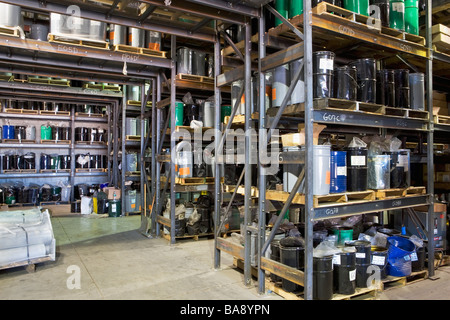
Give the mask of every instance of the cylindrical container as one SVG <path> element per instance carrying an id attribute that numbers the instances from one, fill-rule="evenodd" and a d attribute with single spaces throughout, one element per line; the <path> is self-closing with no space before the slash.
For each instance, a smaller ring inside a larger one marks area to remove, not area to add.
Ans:
<path id="1" fill-rule="evenodd" d="M 129 27 L 128 30 L 128 45 L 133 46 L 131 47 L 145 48 L 145 30 L 137 28 Z"/>
<path id="2" fill-rule="evenodd" d="M 353 240 L 353 228 L 349 227 L 340 226 L 336 226 L 332 229 L 334 236 L 335 234 L 338 238 L 336 245 L 339 246 L 344 246 L 346 242 L 349 242 Z"/>
<path id="3" fill-rule="evenodd" d="M 111 217 L 117 217 L 121 216 L 122 212 L 121 204 L 121 200 L 109 200 L 108 205 L 108 216 Z"/>
<path id="4" fill-rule="evenodd" d="M 63 140 L 61 139 L 62 135 L 62 129 L 61 127 L 53 126 L 52 127 L 52 140 L 57 140 L 55 141 Z"/>
<path id="5" fill-rule="evenodd" d="M 15 126 L 14 131 L 14 139 L 23 140 L 27 139 L 26 138 L 26 127 L 24 126 Z"/>
<path id="6" fill-rule="evenodd" d="M 363 102 L 372 103 L 376 103 L 376 60 L 371 58 L 363 58 L 350 62 L 349 65 L 356 67 L 357 73 L 358 90 L 357 91 L 357 100 Z"/>
<path id="7" fill-rule="evenodd" d="M 23 27 L 23 18 L 21 12 L 21 7 L 19 6 L 1 3 L 0 6 L 0 25 L 8 27 Z"/>
<path id="8" fill-rule="evenodd" d="M 189 142 L 185 141 L 181 141 L 176 147 L 177 151 L 176 157 L 177 171 L 177 176 L 181 178 L 189 178 L 193 176 L 193 153 Z"/>
<path id="9" fill-rule="evenodd" d="M 26 134 L 26 140 L 30 140 L 35 141 L 36 139 L 36 127 L 34 126 L 27 126 L 25 136 Z"/>
<path id="10" fill-rule="evenodd" d="M 409 70 L 405 69 L 394 69 L 395 85 L 395 106 L 399 108 L 410 108 L 410 100 L 409 102 L 410 97 L 409 76 Z"/>
<path id="11" fill-rule="evenodd" d="M 182 101 L 178 101 L 178 99 L 175 103 L 175 126 L 183 126 L 184 122 L 184 104 Z M 169 128 L 171 128 L 171 121 L 169 121 Z"/>
<path id="12" fill-rule="evenodd" d="M 15 139 L 15 127 L 10 125 L 3 125 L 2 135 L 3 139 Z"/>
<path id="13" fill-rule="evenodd" d="M 405 149 L 401 149 L 397 151 L 383 152 L 388 155 L 389 155 L 390 159 L 390 188 L 405 188 L 410 186 L 410 154 L 409 150 Z"/>
<path id="14" fill-rule="evenodd" d="M 382 25 L 386 27 L 389 27 L 389 9 L 390 5 L 389 4 L 389 0 L 371 0 L 370 2 L 370 6 L 376 6 L 379 8 L 375 10 L 373 15 L 370 16 L 374 18 L 381 20 Z M 371 8 L 369 6 L 369 14 Z"/>
<path id="15" fill-rule="evenodd" d="M 283 191 L 286 192 L 291 192 L 293 187 L 297 180 L 297 179 L 301 172 L 303 165 L 299 164 L 283 164 Z M 300 147 L 290 146 L 292 147 L 283 147 L 283 152 L 298 152 L 301 150 Z M 297 192 L 297 193 L 301 193 L 301 192 L 300 188 Z"/>
<path id="16" fill-rule="evenodd" d="M 199 106 L 196 104 L 186 104 L 184 107 L 184 119 L 183 124 L 186 126 L 190 126 L 192 120 L 199 120 Z"/>
<path id="17" fill-rule="evenodd" d="M 238 101 L 239 97 L 239 94 L 241 89 L 244 84 L 244 80 L 238 80 L 231 83 L 231 104 L 232 104 L 231 108 L 235 106 Z M 240 101 L 239 105 L 238 103 L 236 114 L 244 114 L 245 112 L 245 89 Z M 227 115 L 231 115 L 231 110 L 230 108 L 230 114 Z"/>
<path id="18" fill-rule="evenodd" d="M 71 169 L 71 165 L 70 160 L 71 160 L 70 155 L 61 155 L 60 158 L 60 165 L 61 169 Z"/>
<path id="19" fill-rule="evenodd" d="M 90 155 L 88 154 L 78 154 L 76 155 L 75 156 L 75 160 L 76 168 L 87 169 L 89 168 L 90 160 Z"/>
<path id="20" fill-rule="evenodd" d="M 137 119 L 135 118 L 130 117 L 126 117 L 125 121 L 126 123 L 126 135 L 130 135 L 134 136 L 137 135 Z"/>
<path id="21" fill-rule="evenodd" d="M 280 245 L 279 241 L 281 240 L 273 240 L 270 245 L 271 252 L 270 255 L 270 259 L 275 261 L 280 262 Z M 273 282 L 277 282 L 283 280 L 279 276 L 274 274 L 270 274 L 271 279 Z"/>
<path id="22" fill-rule="evenodd" d="M 60 127 L 60 139 L 63 140 L 67 140 L 65 141 L 71 140 L 71 128 L 67 127 Z"/>
<path id="23" fill-rule="evenodd" d="M 377 74 L 377 103 L 387 106 L 391 107 L 395 107 L 395 89 L 394 70 L 382 69 Z"/>
<path id="24" fill-rule="evenodd" d="M 193 50 L 192 61 L 192 74 L 202 76 L 206 76 L 206 53 L 198 50 Z"/>
<path id="25" fill-rule="evenodd" d="M 413 110 L 425 110 L 425 78 L 423 73 L 409 73 L 410 96 L 410 108 Z"/>
<path id="26" fill-rule="evenodd" d="M 147 47 L 152 50 L 160 51 L 161 49 L 161 33 L 159 32 L 151 31 L 147 31 L 146 36 L 147 34 Z"/>
<path id="27" fill-rule="evenodd" d="M 41 154 L 40 159 L 40 169 L 42 170 L 51 169 L 51 156 L 47 154 Z"/>
<path id="28" fill-rule="evenodd" d="M 43 125 L 41 127 L 41 140 L 51 140 L 52 138 L 52 130 L 51 126 L 47 126 Z"/>
<path id="29" fill-rule="evenodd" d="M 304 77 L 304 73 L 303 71 L 297 83 L 291 96 L 291 104 L 303 103 L 305 100 L 305 92 Z M 295 74 L 299 69 L 303 59 L 299 59 L 299 60 L 292 61 L 289 66 L 290 76 L 290 81 L 294 80 Z M 301 3 L 303 2 L 301 1 L 297 1 Z M 298 2 L 296 1 L 290 1 L 293 2 Z"/>
<path id="30" fill-rule="evenodd" d="M 299 270 L 304 270 L 304 249 L 301 244 L 298 238 L 292 237 L 288 237 L 280 240 L 280 261 L 281 263 Z M 296 291 L 300 288 L 299 285 L 285 279 L 282 279 L 282 287 L 284 291 L 291 292 Z"/>
<path id="31" fill-rule="evenodd" d="M 135 152 L 130 152 L 126 154 L 126 171 L 133 172 L 139 171 L 138 170 L 138 154 Z"/>
<path id="32" fill-rule="evenodd" d="M 333 93 L 333 80 L 334 60 L 335 54 L 330 51 L 318 51 L 313 53 L 313 98 L 331 98 Z"/>
<path id="33" fill-rule="evenodd" d="M 49 26 L 48 24 L 38 23 L 34 23 L 31 25 L 30 38 L 32 39 L 40 41 L 46 41 L 48 40 Z"/>
<path id="34" fill-rule="evenodd" d="M 127 28 L 128 27 L 120 25 L 112 24 L 109 27 L 109 36 L 110 44 L 114 46 L 115 45 L 126 45 L 127 43 Z"/>
<path id="35" fill-rule="evenodd" d="M 193 74 L 193 50 L 189 48 L 185 47 L 181 47 L 177 49 L 177 73 L 180 74 Z"/>
<path id="36" fill-rule="evenodd" d="M 75 141 L 89 141 L 89 132 L 88 128 L 81 127 L 77 127 L 76 129 L 75 127 Z"/>
<path id="37" fill-rule="evenodd" d="M 92 20 L 89 21 L 89 26 L 88 39 L 101 41 L 105 41 L 106 39 L 107 24 L 104 22 Z"/>
<path id="38" fill-rule="evenodd" d="M 141 99 L 141 88 L 140 86 L 136 86 L 128 85 L 127 87 L 126 94 L 127 100 L 138 101 L 142 100 Z"/>
<path id="39" fill-rule="evenodd" d="M 289 0 L 275 0 L 275 8 L 277 12 L 285 18 L 288 19 L 289 17 Z M 275 26 L 282 24 L 282 22 L 279 18 L 275 18 Z"/>
<path id="40" fill-rule="evenodd" d="M 51 155 L 50 162 L 50 169 L 56 170 L 54 169 L 60 169 L 60 156 L 58 155 Z"/>
<path id="41" fill-rule="evenodd" d="M 284 64 L 274 69 L 273 73 L 272 94 L 272 107 L 280 107 L 285 97 L 289 87 L 290 81 L 289 64 Z M 242 114 L 245 112 L 241 112 Z M 244 108 L 245 111 L 245 105 Z"/>
<path id="42" fill-rule="evenodd" d="M 30 153 L 26 153 L 23 157 L 23 169 L 36 169 L 36 160 L 35 153 L 29 152 Z"/>
<path id="43" fill-rule="evenodd" d="M 347 153 L 347 191 L 363 191 L 367 190 L 368 179 L 367 156 L 368 148 L 354 147 L 350 147 L 346 149 Z"/>
<path id="44" fill-rule="evenodd" d="M 232 107 L 228 105 L 222 105 L 221 108 L 221 122 L 223 123 L 226 116 L 230 116 L 231 115 Z"/>
<path id="45" fill-rule="evenodd" d="M 387 252 L 388 252 L 387 248 L 372 246 L 371 249 L 371 265 L 377 266 L 379 269 L 380 280 L 385 279 L 387 276 Z"/>
<path id="46" fill-rule="evenodd" d="M 369 276 L 369 273 L 367 273 L 367 269 L 370 265 L 371 261 L 371 245 L 370 241 L 357 240 L 346 245 L 354 246 L 356 249 L 356 287 L 361 288 L 365 288 L 369 286 L 367 284 Z"/>
<path id="47" fill-rule="evenodd" d="M 324 195 L 329 194 L 330 188 L 330 145 L 313 145 L 313 156 L 314 160 L 313 175 L 313 195 Z"/>
<path id="48" fill-rule="evenodd" d="M 356 259 L 355 252 L 342 252 L 334 255 L 333 261 L 334 273 L 333 275 L 335 292 L 339 294 L 343 294 L 348 295 L 355 293 L 356 285 Z"/>
<path id="49" fill-rule="evenodd" d="M 402 277 L 410 275 L 412 271 L 411 256 L 415 249 L 415 244 L 406 238 L 397 236 L 387 237 L 388 249 L 388 266 L 387 270 L 389 275 L 398 277 Z"/>
<path id="50" fill-rule="evenodd" d="M 303 13 L 303 0 L 290 0 L 288 6 L 288 17 L 290 18 L 294 17 Z"/>
<path id="51" fill-rule="evenodd" d="M 367 16 L 369 15 L 369 0 L 343 0 L 343 4 L 345 9 L 352 11 L 356 13 L 361 14 Z"/>
<path id="52" fill-rule="evenodd" d="M 102 167 L 102 156 L 100 155 L 90 155 L 90 169 L 101 169 Z"/>
<path id="53" fill-rule="evenodd" d="M 203 126 L 205 127 L 209 127 L 213 128 L 215 125 L 215 106 L 214 101 L 205 101 L 202 106 L 203 112 Z"/>
<path id="54" fill-rule="evenodd" d="M 419 0 L 405 0 L 404 25 L 405 23 L 405 32 L 412 34 L 418 35 L 419 33 Z"/>
<path id="55" fill-rule="evenodd" d="M 313 300 L 330 300 L 333 295 L 333 256 L 317 257 L 313 257 Z"/>
<path id="56" fill-rule="evenodd" d="M 330 193 L 339 193 L 346 192 L 347 188 L 347 168 L 346 161 L 347 153 L 344 151 L 331 151 L 330 156 Z"/>
<path id="57" fill-rule="evenodd" d="M 368 157 L 368 189 L 390 189 L 390 155 L 373 155 Z"/>
<path id="58" fill-rule="evenodd" d="M 351 100 L 356 100 L 358 91 L 357 72 L 356 67 L 346 66 L 342 66 L 344 67 L 339 67 L 334 69 L 334 86 L 333 97 L 340 99 Z"/>
<path id="59" fill-rule="evenodd" d="M 405 19 L 404 15 L 405 11 L 405 5 L 404 0 L 390 0 L 390 8 L 389 15 L 390 27 L 398 30 L 403 31 L 405 30 Z"/>
<path id="60" fill-rule="evenodd" d="M 417 272 L 423 270 L 425 267 L 425 248 L 416 246 L 416 247 L 415 251 L 411 254 L 411 264 L 412 272 Z"/>

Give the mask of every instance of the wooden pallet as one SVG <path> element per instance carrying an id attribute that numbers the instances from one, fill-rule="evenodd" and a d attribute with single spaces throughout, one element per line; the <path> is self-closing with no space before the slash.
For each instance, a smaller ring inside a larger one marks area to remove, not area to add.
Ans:
<path id="1" fill-rule="evenodd" d="M 139 141 L 141 140 L 141 136 L 139 135 L 127 135 L 126 137 L 126 141 Z"/>
<path id="2" fill-rule="evenodd" d="M 106 116 L 107 115 L 96 113 L 87 113 L 81 112 L 77 112 L 76 111 L 75 116 L 80 117 L 89 117 L 102 118 Z"/>
<path id="3" fill-rule="evenodd" d="M 20 37 L 20 34 L 19 27 L 13 27 L 1 26 L 0 29 L 0 35 L 4 35 L 16 37 Z"/>
<path id="4" fill-rule="evenodd" d="M 35 169 L 12 169 L 8 170 L 3 170 L 3 173 L 7 174 L 10 173 L 35 173 L 38 171 Z"/>
<path id="5" fill-rule="evenodd" d="M 408 118 L 424 120 L 428 120 L 429 113 L 427 111 L 415 110 L 404 108 L 386 107 L 386 115 L 391 116 L 395 116 L 404 118 Z"/>
<path id="6" fill-rule="evenodd" d="M 139 107 L 142 106 L 142 102 L 141 101 L 131 100 L 127 100 L 127 105 L 131 106 L 135 106 Z M 151 101 L 147 101 L 147 107 L 151 107 L 152 106 L 152 102 Z"/>
<path id="7" fill-rule="evenodd" d="M 42 169 L 38 172 L 43 173 L 70 173 L 71 171 L 71 169 Z"/>
<path id="8" fill-rule="evenodd" d="M 329 109 L 345 111 L 354 111 L 359 112 L 372 113 L 381 115 L 385 115 L 385 106 L 379 104 L 362 102 L 349 100 L 332 98 L 324 98 L 320 99 L 315 99 L 313 105 L 315 110 Z"/>
<path id="9" fill-rule="evenodd" d="M 37 110 L 19 109 L 11 108 L 5 108 L 5 113 L 20 114 L 37 114 L 40 112 Z"/>
<path id="10" fill-rule="evenodd" d="M 376 190 L 375 195 L 376 195 L 376 199 L 382 200 L 386 199 L 399 197 L 412 196 L 420 194 L 426 194 L 426 188 L 424 187 L 410 187 L 408 188 L 396 188 L 381 190 Z"/>
<path id="11" fill-rule="evenodd" d="M 84 84 L 83 87 L 84 89 L 99 90 L 103 90 L 117 92 L 121 92 L 121 87 L 117 85 L 113 85 L 97 84 Z"/>
<path id="12" fill-rule="evenodd" d="M 75 171 L 76 173 L 97 172 L 105 172 L 105 169 L 101 168 L 76 168 Z"/>
<path id="13" fill-rule="evenodd" d="M 193 81 L 198 82 L 212 84 L 214 84 L 214 78 L 204 76 L 185 74 L 177 74 L 176 79 L 181 80 Z"/>
<path id="14" fill-rule="evenodd" d="M 396 288 L 406 286 L 406 285 L 414 283 L 418 281 L 424 280 L 429 277 L 428 276 L 428 270 L 425 269 L 417 272 L 413 272 L 409 275 L 404 277 L 401 277 L 387 276 L 387 278 L 382 280 L 382 290 L 385 291 Z"/>
<path id="15" fill-rule="evenodd" d="M 436 115 L 434 117 L 434 122 L 437 124 L 450 125 L 450 116 Z"/>
<path id="16" fill-rule="evenodd" d="M 37 264 L 49 261 L 54 261 L 54 259 L 49 256 L 45 257 L 27 260 L 25 261 L 17 262 L 1 266 L 0 265 L 0 270 L 4 269 L 8 269 L 18 267 L 25 267 L 26 271 L 29 273 L 35 272 L 36 264 Z"/>
<path id="17" fill-rule="evenodd" d="M 75 144 L 80 145 L 106 145 L 109 143 L 102 141 L 75 141 Z"/>
<path id="18" fill-rule="evenodd" d="M 28 83 L 33 84 L 40 84 L 58 86 L 69 87 L 71 86 L 71 82 L 68 80 L 62 80 L 50 79 L 36 78 L 28 77 Z"/>
<path id="19" fill-rule="evenodd" d="M 181 178 L 177 177 L 175 178 L 175 182 L 176 184 L 185 185 L 199 185 L 210 184 L 214 184 L 215 178 L 209 177 L 203 177 L 205 178 L 200 177 L 186 178 Z"/>
<path id="20" fill-rule="evenodd" d="M 13 82 L 14 80 L 14 76 L 2 75 L 0 75 L 0 81 L 2 81 Z"/>
<path id="21" fill-rule="evenodd" d="M 35 140 L 17 139 L 3 139 L 2 142 L 3 143 L 21 144 L 35 144 L 36 142 Z"/>
<path id="22" fill-rule="evenodd" d="M 166 58 L 167 56 L 167 52 L 138 47 L 133 47 L 133 46 L 118 44 L 120 45 L 114 45 L 113 47 L 113 51 L 120 52 L 150 56 L 155 57 Z"/>
<path id="23" fill-rule="evenodd" d="M 49 42 L 58 43 L 60 44 L 71 45 L 101 49 L 109 50 L 109 46 L 108 42 L 104 41 L 99 41 L 83 39 L 79 39 L 71 38 L 70 36 L 50 34 L 48 36 Z"/>
<path id="24" fill-rule="evenodd" d="M 43 144 L 71 144 L 71 141 L 69 140 L 41 140 L 40 143 Z"/>
<path id="25" fill-rule="evenodd" d="M 69 111 L 57 111 L 45 110 L 41 110 L 40 109 L 39 114 L 44 115 L 64 116 L 70 116 L 71 114 L 71 112 Z"/>
<path id="26" fill-rule="evenodd" d="M 202 233 L 194 235 L 190 235 L 186 233 L 182 236 L 175 236 L 175 239 L 180 240 L 187 239 L 191 239 L 195 241 L 199 241 L 200 238 L 204 238 L 205 237 L 209 238 L 214 236 L 214 233 Z M 170 234 L 163 233 L 163 237 L 167 240 L 171 240 Z"/>
<path id="27" fill-rule="evenodd" d="M 238 124 L 240 125 L 245 124 L 245 115 L 240 114 L 234 116 L 232 124 Z M 253 113 L 252 112 L 251 119 L 254 120 L 258 120 L 259 118 L 259 113 L 257 112 Z M 224 119 L 224 124 L 227 125 L 230 119 L 230 116 L 225 116 Z"/>

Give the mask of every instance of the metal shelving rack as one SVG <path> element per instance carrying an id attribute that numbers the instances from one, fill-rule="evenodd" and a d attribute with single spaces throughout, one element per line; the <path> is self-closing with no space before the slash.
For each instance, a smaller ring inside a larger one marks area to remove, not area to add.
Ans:
<path id="1" fill-rule="evenodd" d="M 432 110 L 430 110 L 428 120 L 406 119 L 397 119 L 386 117 L 326 110 L 317 110 L 313 109 L 312 84 L 312 66 L 313 38 L 318 30 L 330 32 L 335 35 L 340 33 L 340 26 L 337 22 L 328 20 L 329 15 L 323 16 L 313 12 L 309 1 L 304 1 L 304 14 L 289 20 L 283 19 L 273 8 L 265 7 L 283 21 L 282 25 L 265 33 L 264 13 L 259 16 L 259 32 L 253 39 L 257 39 L 259 51 L 258 71 L 260 76 L 259 82 L 260 92 L 264 92 L 264 72 L 275 67 L 300 58 L 304 60 L 305 84 L 304 118 L 299 120 L 305 123 L 306 146 L 305 169 L 301 174 L 291 193 L 282 203 L 282 209 L 270 235 L 266 237 L 265 216 L 267 201 L 265 178 L 263 169 L 260 165 L 258 191 L 259 224 L 257 230 L 248 224 L 248 205 L 251 200 L 250 185 L 247 172 L 245 181 L 246 219 L 244 223 L 244 246 L 238 245 L 229 240 L 216 236 L 216 268 L 220 263 L 220 251 L 224 251 L 244 261 L 244 284 L 251 283 L 251 274 L 249 242 L 249 234 L 257 232 L 259 241 L 258 272 L 259 292 L 265 293 L 265 271 L 268 271 L 301 285 L 305 288 L 304 299 L 312 299 L 313 277 L 313 249 L 312 240 L 313 222 L 325 219 L 388 210 L 407 208 L 423 205 L 429 205 L 428 226 L 432 226 L 433 202 L 433 174 L 429 170 L 428 179 L 427 194 L 393 200 L 391 199 L 340 205 L 324 208 L 314 207 L 312 169 L 314 165 L 312 152 L 313 138 L 313 122 L 336 125 L 336 119 L 340 119 L 338 126 L 378 127 L 383 129 L 411 130 L 426 134 L 428 144 L 432 146 L 433 134 Z M 291 203 L 299 203 L 292 201 L 303 177 L 306 181 L 305 201 L 300 203 L 305 207 L 305 272 L 293 269 L 265 257 L 266 251 L 283 217 Z M 426 63 L 427 101 L 431 106 L 432 96 L 432 79 L 431 34 L 427 35 L 427 46 L 412 44 L 408 46 L 401 40 L 386 40 L 383 35 L 376 36 L 363 29 L 357 29 L 358 37 L 365 43 L 376 47 L 379 51 L 400 52 L 412 58 L 417 58 Z M 259 121 L 261 129 L 275 129 L 287 104 L 286 98 L 271 122 L 270 128 L 266 126 L 268 118 L 261 111 Z M 241 78 L 250 72 L 250 68 L 247 64 L 244 68 L 218 76 L 223 83 Z M 281 33 L 290 30 L 302 41 L 281 46 L 276 36 L 276 31 Z M 428 242 L 429 262 L 429 276 L 434 276 L 434 250 L 432 236 Z M 278 53 L 266 55 L 266 47 L 279 47 Z M 428 165 L 433 163 L 433 152 L 428 149 L 427 158 Z M 244 52 L 248 53 L 250 37 L 247 33 Z M 221 197 L 216 182 L 216 202 Z M 289 96 L 296 83 L 295 79 L 286 96 Z M 427 18 L 427 30 L 431 30 L 431 20 Z M 264 105 L 264 95 L 259 96 L 260 105 Z M 431 12 L 431 1 L 428 1 L 428 18 Z M 246 107 L 246 123 L 251 121 Z M 302 25 L 303 33 L 298 32 L 297 25 Z M 292 20 L 296 21 L 295 25 L 291 24 Z M 245 158 L 248 162 L 248 153 Z"/>

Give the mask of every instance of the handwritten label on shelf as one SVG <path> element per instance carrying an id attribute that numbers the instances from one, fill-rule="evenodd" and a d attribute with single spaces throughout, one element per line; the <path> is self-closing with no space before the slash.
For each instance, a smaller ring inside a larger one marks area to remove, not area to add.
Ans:
<path id="1" fill-rule="evenodd" d="M 336 207 L 334 208 L 330 208 L 325 210 L 325 214 L 328 215 L 334 215 L 338 214 L 339 210 L 340 209 Z"/>
<path id="2" fill-rule="evenodd" d="M 135 62 L 139 60 L 139 56 L 138 55 L 126 54 L 122 54 L 122 61 L 131 62 Z"/>
<path id="3" fill-rule="evenodd" d="M 351 36 L 355 36 L 355 31 L 352 29 L 346 26 L 342 25 L 340 25 L 338 29 L 340 33 L 345 34 Z"/>
<path id="4" fill-rule="evenodd" d="M 396 120 L 396 125 L 400 127 L 407 127 L 408 125 L 408 123 L 406 121 L 402 120 L 398 119 L 400 120 Z"/>
<path id="5" fill-rule="evenodd" d="M 411 46 L 406 44 L 401 43 L 400 45 L 400 49 L 407 52 L 412 52 L 413 50 Z"/>
<path id="6" fill-rule="evenodd" d="M 395 200 L 393 201 L 392 202 L 392 207 L 400 207 L 402 205 L 402 201 L 400 200 Z"/>
<path id="7" fill-rule="evenodd" d="M 323 115 L 323 120 L 329 122 L 341 122 L 341 117 L 340 115 L 336 115 L 325 113 Z"/>
<path id="8" fill-rule="evenodd" d="M 77 54 L 79 53 L 79 49 L 75 47 L 64 45 L 58 45 L 57 48 L 57 50 L 61 52 L 65 52 L 73 54 Z"/>

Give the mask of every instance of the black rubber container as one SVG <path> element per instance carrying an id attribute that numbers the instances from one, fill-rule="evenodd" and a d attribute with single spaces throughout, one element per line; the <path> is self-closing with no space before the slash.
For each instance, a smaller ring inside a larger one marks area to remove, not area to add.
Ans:
<path id="1" fill-rule="evenodd" d="M 372 246 L 371 249 L 371 265 L 376 266 L 379 268 L 380 272 L 380 278 L 381 280 L 386 278 L 387 276 L 387 269 L 386 271 L 388 261 L 387 260 L 387 256 L 388 252 L 387 248 Z"/>
<path id="2" fill-rule="evenodd" d="M 334 261 L 339 263 L 334 263 L 334 288 L 336 293 L 343 294 L 347 295 L 355 293 L 356 285 L 356 256 L 354 252 L 346 252 L 337 254 Z"/>
<path id="3" fill-rule="evenodd" d="M 368 148 L 362 148 L 357 147 L 353 148 L 351 147 L 346 149 L 347 153 L 347 191 L 363 191 L 367 190 L 368 178 L 367 158 Z"/>
<path id="4" fill-rule="evenodd" d="M 270 259 L 275 261 L 280 262 L 280 245 L 279 240 L 273 240 L 270 245 L 271 250 Z M 273 274 L 270 274 L 271 279 L 273 282 L 277 282 L 282 281 L 282 278 L 277 275 Z"/>
<path id="5" fill-rule="evenodd" d="M 326 256 L 324 257 L 313 257 L 313 300 L 330 300 L 333 296 L 333 256 Z"/>
<path id="6" fill-rule="evenodd" d="M 280 240 L 280 262 L 286 265 L 300 270 L 304 270 L 304 249 L 303 245 L 299 239 L 295 237 L 287 237 Z M 292 282 L 282 278 L 282 289 L 288 292 L 292 292 L 300 290 L 300 286 Z"/>
<path id="7" fill-rule="evenodd" d="M 333 97 L 335 98 L 349 100 L 356 100 L 358 87 L 356 71 L 356 67 L 345 66 L 339 67 L 334 69 L 334 86 Z"/>
<path id="8" fill-rule="evenodd" d="M 386 27 L 389 27 L 389 15 L 390 5 L 389 0 L 371 0 L 369 5 L 375 5 L 379 8 L 378 9 L 371 18 L 372 17 L 381 20 L 381 24 Z"/>
<path id="9" fill-rule="evenodd" d="M 383 69 L 377 72 L 377 103 L 387 106 L 391 107 L 395 107 L 395 91 L 394 70 Z"/>
<path id="10" fill-rule="evenodd" d="M 45 154 L 41 154 L 40 159 L 40 169 L 42 170 L 47 169 L 51 169 L 51 155 Z"/>
<path id="11" fill-rule="evenodd" d="M 190 126 L 191 121 L 194 120 L 199 120 L 199 106 L 196 104 L 186 104 L 184 107 L 184 121 L 183 121 L 185 126 Z"/>
<path id="12" fill-rule="evenodd" d="M 357 100 L 363 102 L 372 103 L 376 103 L 376 60 L 371 58 L 363 58 L 350 62 L 349 65 L 356 67 L 357 71 L 357 77 L 358 87 Z"/>
<path id="13" fill-rule="evenodd" d="M 409 108 L 410 106 L 409 72 L 409 69 L 394 69 L 395 92 L 395 107 L 402 108 Z"/>
<path id="14" fill-rule="evenodd" d="M 367 282 L 369 275 L 367 272 L 367 268 L 370 266 L 371 260 L 371 243 L 368 241 L 354 241 L 346 244 L 349 246 L 354 246 L 356 249 L 356 287 L 361 288 L 367 288 Z"/>
<path id="15" fill-rule="evenodd" d="M 15 138 L 15 139 L 24 140 L 26 139 L 26 127 L 24 126 L 15 126 L 14 132 Z"/>
<path id="16" fill-rule="evenodd" d="M 412 272 L 417 272 L 423 270 L 425 267 L 425 248 L 423 247 L 417 247 L 416 245 L 415 256 L 411 254 L 411 260 Z"/>

